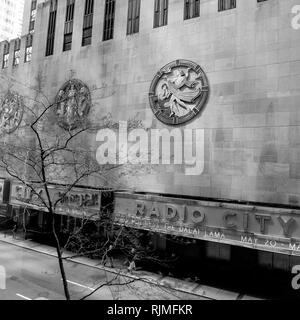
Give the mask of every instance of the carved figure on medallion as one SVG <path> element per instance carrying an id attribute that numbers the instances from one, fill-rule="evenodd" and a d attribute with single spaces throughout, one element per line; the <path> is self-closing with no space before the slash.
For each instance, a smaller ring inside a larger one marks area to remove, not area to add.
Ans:
<path id="1" fill-rule="evenodd" d="M 72 130 L 76 128 L 81 125 L 86 118 L 89 113 L 91 105 L 91 99 L 90 92 L 87 86 L 78 80 L 70 80 L 63 86 L 57 95 L 56 100 L 56 113 L 58 117 L 58 122 L 60 126 L 67 130 Z"/>
<path id="2" fill-rule="evenodd" d="M 167 65 L 158 72 L 152 82 L 149 95 L 151 108 L 158 119 L 164 123 L 172 125 L 182 124 L 192 119 L 201 111 L 207 100 L 209 92 L 208 80 L 201 67 L 194 63 L 186 60 L 177 60 Z"/>
<path id="3" fill-rule="evenodd" d="M 19 126 L 22 120 L 24 111 L 24 107 L 23 102 L 21 98 L 18 94 L 9 91 L 4 98 L 0 111 L 0 130 L 8 134 L 14 132 Z"/>

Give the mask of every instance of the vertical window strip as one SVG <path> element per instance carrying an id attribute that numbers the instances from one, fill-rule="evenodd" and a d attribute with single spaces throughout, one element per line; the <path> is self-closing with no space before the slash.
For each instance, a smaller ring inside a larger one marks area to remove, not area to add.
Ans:
<path id="1" fill-rule="evenodd" d="M 162 25 L 164 25 L 162 26 L 167 25 L 168 21 L 168 0 L 164 0 L 163 16 L 163 17 Z"/>
<path id="2" fill-rule="evenodd" d="M 29 32 L 33 32 L 34 31 L 36 15 L 37 4 L 37 0 L 32 0 L 31 5 L 30 21 L 29 24 Z"/>
<path id="3" fill-rule="evenodd" d="M 56 24 L 57 6 L 57 0 L 53 0 L 51 1 L 50 10 L 49 20 L 48 29 L 47 39 L 46 52 L 46 56 L 49 56 L 53 54 L 54 49 L 55 31 Z"/>
<path id="4" fill-rule="evenodd" d="M 94 0 L 86 0 L 85 5 L 84 16 L 83 27 L 82 46 L 85 46 L 91 44 L 92 36 L 93 18 L 94 4 Z"/>
<path id="5" fill-rule="evenodd" d="M 184 18 L 185 20 L 193 18 L 201 16 L 200 15 L 200 0 L 184 0 Z"/>
<path id="6" fill-rule="evenodd" d="M 13 61 L 13 66 L 18 66 L 20 62 L 20 53 L 21 39 L 16 39 L 18 40 L 15 40 L 14 50 Z"/>
<path id="7" fill-rule="evenodd" d="M 110 3 L 109 20 L 109 39 L 112 39 L 113 37 L 113 33 L 114 17 L 114 9 L 115 1 L 111 1 Z"/>
<path id="8" fill-rule="evenodd" d="M 13 66 L 18 66 L 20 62 L 20 50 L 16 50 L 15 52 L 14 50 L 14 55 Z"/>
<path id="9" fill-rule="evenodd" d="M 15 44 L 14 49 L 15 51 L 20 50 L 21 43 L 21 39 L 17 39 L 16 41 L 15 39 Z"/>
<path id="10" fill-rule="evenodd" d="M 25 57 L 24 62 L 27 63 L 25 62 L 30 62 L 32 58 L 32 50 L 33 36 L 30 34 L 29 34 L 26 39 Z"/>
<path id="11" fill-rule="evenodd" d="M 136 2 L 135 10 L 134 25 L 134 33 L 135 33 L 139 32 L 140 16 L 140 1 L 142 0 L 138 0 L 134 1 Z"/>
<path id="12" fill-rule="evenodd" d="M 9 58 L 10 44 L 8 43 L 7 42 L 4 46 L 3 58 L 2 69 L 4 69 L 8 67 Z"/>
<path id="13" fill-rule="evenodd" d="M 183 0 L 185 1 L 184 4 L 184 18 L 185 20 L 190 19 L 190 0 Z"/>
<path id="14" fill-rule="evenodd" d="M 128 11 L 127 28 L 127 34 L 132 34 L 133 32 L 133 9 L 132 11 L 133 7 L 133 0 L 129 0 L 128 5 Z"/>
<path id="15" fill-rule="evenodd" d="M 114 31 L 114 27 L 115 9 L 115 0 L 106 0 L 105 5 L 104 27 L 103 32 L 103 41 L 109 40 L 113 38 Z"/>
<path id="16" fill-rule="evenodd" d="M 154 13 L 154 27 L 158 27 L 159 25 L 159 10 L 160 0 L 155 0 Z"/>
<path id="17" fill-rule="evenodd" d="M 195 4 L 194 2 L 195 10 L 194 8 L 195 16 L 195 17 L 199 17 L 200 15 L 200 0 L 194 0 Z"/>
<path id="18" fill-rule="evenodd" d="M 36 10 L 37 6 L 37 0 L 32 0 L 31 7 L 31 11 Z"/>
<path id="19" fill-rule="evenodd" d="M 236 0 L 219 0 L 219 6 L 218 11 L 223 11 L 231 9 L 236 8 Z"/>
<path id="20" fill-rule="evenodd" d="M 66 51 L 71 50 L 72 45 L 73 25 L 74 16 L 75 6 L 75 0 L 67 0 L 66 14 L 64 32 L 64 36 L 63 51 Z"/>
<path id="21" fill-rule="evenodd" d="M 128 15 L 127 30 L 127 34 L 131 34 L 139 32 L 139 28 L 140 12 L 140 0 L 129 0 L 128 5 Z"/>
<path id="22" fill-rule="evenodd" d="M 159 25 L 157 26 L 163 26 L 164 9 L 164 0 L 159 0 Z"/>
<path id="23" fill-rule="evenodd" d="M 154 13 L 154 28 L 163 26 L 167 25 L 168 21 L 168 0 L 155 0 Z"/>

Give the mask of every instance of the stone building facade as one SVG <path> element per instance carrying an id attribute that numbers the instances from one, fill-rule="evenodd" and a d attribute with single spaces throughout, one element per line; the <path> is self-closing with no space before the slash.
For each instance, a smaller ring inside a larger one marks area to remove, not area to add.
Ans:
<path id="1" fill-rule="evenodd" d="M 298 104 L 299 84 L 299 32 L 291 28 L 292 8 L 296 1 L 237 1 L 236 8 L 219 12 L 217 0 L 204 1 L 200 3 L 200 17 L 184 20 L 184 1 L 170 0 L 168 6 L 168 20 L 165 26 L 153 28 L 154 1 L 141 1 L 139 32 L 127 36 L 127 1 L 116 1 L 113 39 L 103 42 L 104 11 L 105 1 L 95 1 L 91 45 L 82 46 L 83 23 L 85 1 L 75 1 L 74 24 L 71 50 L 63 52 L 63 47 L 66 6 L 65 1 L 58 1 L 53 55 L 45 56 L 49 16 L 50 1 L 38 1 L 38 6 L 32 50 L 32 62 L 24 63 L 25 50 L 30 14 L 30 1 L 26 2 L 25 17 L 20 52 L 20 65 L 13 67 L 14 40 L 11 44 L 8 67 L 1 70 L 1 77 L 17 78 L 20 92 L 35 83 L 38 74 L 43 74 L 45 94 L 53 100 L 61 87 L 72 75 L 85 83 L 91 90 L 93 105 L 91 117 L 101 117 L 109 112 L 116 121 L 137 117 L 149 128 L 169 128 L 156 119 L 150 107 L 148 98 L 150 85 L 157 71 L 170 62 L 179 59 L 191 60 L 201 66 L 209 81 L 210 91 L 208 102 L 199 116 L 179 129 L 204 129 L 204 170 L 200 175 L 186 176 L 181 166 L 159 167 L 157 173 L 128 180 L 128 187 L 141 191 L 273 203 L 298 205 L 300 200 L 300 163 L 298 158 L 299 116 Z M 96 152 L 98 145 L 95 138 L 88 143 Z M 2 94 L 9 86 L 4 80 L 0 82 Z M 1 43 L 0 60 L 2 66 L 4 43 Z"/>
<path id="2" fill-rule="evenodd" d="M 185 11 L 186 0 L 159 1 L 151 0 L 141 0 L 139 10 L 135 12 L 136 25 L 132 26 L 128 20 L 128 6 L 132 1 L 111 1 L 99 0 L 93 2 L 92 20 L 83 17 L 92 14 L 87 5 L 93 1 L 75 0 L 72 32 L 66 31 L 66 9 L 74 1 L 38 1 L 32 45 L 32 56 L 25 62 L 29 26 L 32 7 L 30 1 L 26 1 L 23 32 L 20 49 L 20 61 L 17 66 L 13 66 L 14 46 L 15 40 L 10 42 L 8 63 L 3 69 L 6 42 L 0 43 L 0 92 L 2 98 L 9 88 L 27 97 L 35 94 L 32 89 L 37 83 L 37 79 L 42 79 L 43 93 L 53 102 L 61 88 L 71 79 L 80 79 L 91 91 L 92 106 L 88 116 L 96 122 L 108 115 L 116 122 L 137 119 L 148 129 L 176 129 L 184 136 L 185 130 L 199 130 L 201 153 L 200 157 L 201 169 L 198 174 L 186 174 L 186 164 L 155 165 L 150 172 L 135 173 L 122 178 L 124 187 L 131 191 L 181 197 L 185 199 L 203 198 L 213 200 L 220 199 L 274 205 L 299 206 L 300 202 L 300 112 L 298 102 L 300 94 L 300 31 L 292 28 L 291 22 L 294 16 L 291 9 L 297 4 L 297 0 L 247 0 L 225 1 L 219 0 L 191 1 L 191 5 L 199 5 L 199 11 L 191 11 L 191 17 Z M 188 67 L 184 61 L 191 61 L 193 73 L 206 74 L 208 96 L 201 109 L 188 122 L 166 124 L 156 116 L 150 103 L 153 95 L 150 88 L 157 73 L 165 66 L 174 61 L 183 64 L 185 73 Z M 95 155 L 100 144 L 94 135 L 84 141 Z M 49 35 L 49 16 L 55 11 L 55 30 Z M 108 8 L 114 12 L 108 26 L 105 18 Z M 101 187 L 100 181 L 89 179 L 90 186 Z M 170 156 L 174 158 L 179 149 L 175 149 Z M 51 35 L 52 45 L 47 40 Z M 64 51 L 65 45 L 72 46 Z"/>

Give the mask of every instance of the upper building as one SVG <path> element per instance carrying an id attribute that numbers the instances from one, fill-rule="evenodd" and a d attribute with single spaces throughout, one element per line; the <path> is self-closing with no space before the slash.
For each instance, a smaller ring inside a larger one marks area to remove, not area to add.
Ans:
<path id="1" fill-rule="evenodd" d="M 37 86 L 36 79 L 43 79 L 43 91 L 50 101 L 54 101 L 61 89 L 70 78 L 78 79 L 90 89 L 92 102 L 89 117 L 96 122 L 108 114 L 117 122 L 135 118 L 143 122 L 145 127 L 152 129 L 178 129 L 184 137 L 185 129 L 199 129 L 199 166 L 195 174 L 186 174 L 186 169 L 194 169 L 189 164 L 194 158 L 186 160 L 182 165 L 173 163 L 178 150 L 171 151 L 171 165 L 155 165 L 155 171 L 129 175 L 126 181 L 128 188 L 140 191 L 179 195 L 295 205 L 300 205 L 300 162 L 299 158 L 300 114 L 298 103 L 300 95 L 299 31 L 292 28 L 294 0 L 209 0 L 201 1 L 171 0 L 90 0 L 36 1 L 25 1 L 23 39 L 0 44 L 0 76 L 19 80 L 10 88 L 27 96 L 32 94 L 27 87 Z M 100 144 L 94 136 L 86 144 L 95 154 Z M 8 87 L 8 82 L 1 80 L 0 89 L 3 96 Z M 176 88 L 167 82 L 177 81 Z M 98 185 L 99 181 L 90 181 L 91 185 Z M 161 75 L 168 81 L 163 85 Z M 198 84 L 193 91 L 193 82 Z"/>
<path id="2" fill-rule="evenodd" d="M 0 0 L 0 41 L 12 39 L 20 36 L 22 31 L 23 12 L 24 6 L 24 0 Z"/>

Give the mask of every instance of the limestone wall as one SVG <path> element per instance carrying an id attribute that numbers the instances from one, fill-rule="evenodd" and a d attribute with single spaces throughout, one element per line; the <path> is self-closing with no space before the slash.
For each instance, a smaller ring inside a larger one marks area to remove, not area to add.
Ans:
<path id="1" fill-rule="evenodd" d="M 153 174 L 139 173 L 131 174 L 125 178 L 127 187 L 140 191 L 276 203 L 300 205 L 300 111 L 299 107 L 300 85 L 300 32 L 291 28 L 292 10 L 297 0 L 268 0 L 258 4 L 256 0 L 237 0 L 237 8 L 219 13 L 217 0 L 201 1 L 200 17 L 183 21 L 183 0 L 169 0 L 168 26 L 153 29 L 153 16 L 154 0 L 141 0 L 140 33 L 126 36 L 127 10 L 127 0 L 116 0 L 115 32 L 113 40 L 102 42 L 104 6 L 104 0 L 95 0 L 95 8 L 92 46 L 81 47 L 84 0 L 76 0 L 72 51 L 62 52 L 65 11 L 65 1 L 58 1 L 58 9 L 54 55 L 45 57 L 49 1 L 39 5 L 34 37 L 33 58 L 32 63 L 25 63 L 22 58 L 19 67 L 13 68 L 11 62 L 8 69 L 0 71 L 0 80 L 1 97 L 10 85 L 27 94 L 34 94 L 27 87 L 35 85 L 37 74 L 42 75 L 44 93 L 53 100 L 61 86 L 71 77 L 78 78 L 90 87 L 94 106 L 89 116 L 96 121 L 110 112 L 115 121 L 139 118 L 149 128 L 168 128 L 156 119 L 150 107 L 148 96 L 150 84 L 157 71 L 169 62 L 178 59 L 188 59 L 200 65 L 208 77 L 210 88 L 210 96 L 207 104 L 200 116 L 181 128 L 205 129 L 204 172 L 199 176 L 185 176 L 183 166 L 158 166 Z M 86 142 L 95 153 L 99 144 L 94 136 L 89 136 Z M 3 43 L 0 47 L 0 64 L 2 65 Z M 90 180 L 91 185 L 99 185 L 99 181 Z M 24 57 L 24 40 L 20 56 Z M 6 82 L 4 77 L 14 79 Z"/>

